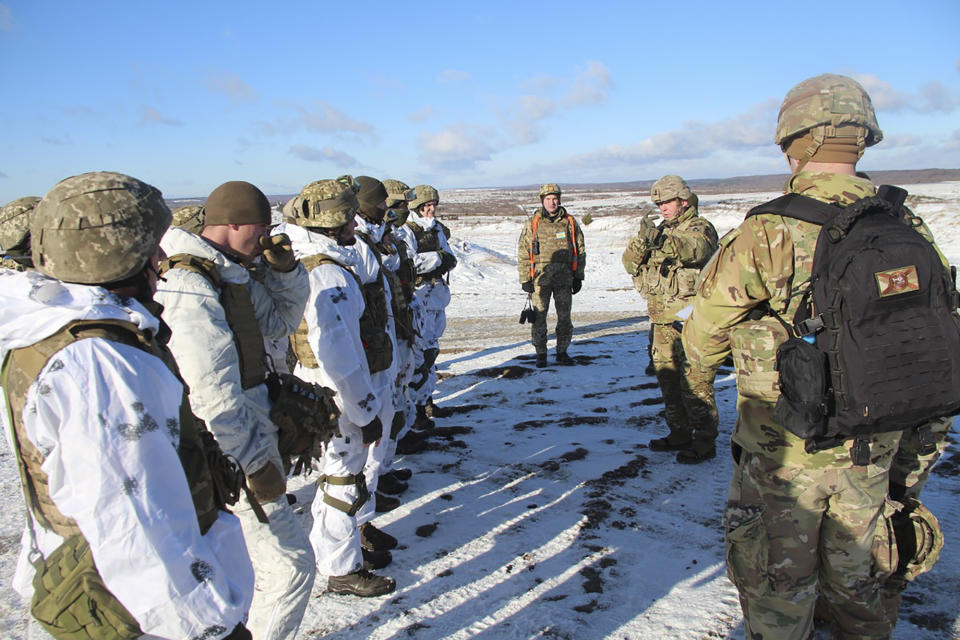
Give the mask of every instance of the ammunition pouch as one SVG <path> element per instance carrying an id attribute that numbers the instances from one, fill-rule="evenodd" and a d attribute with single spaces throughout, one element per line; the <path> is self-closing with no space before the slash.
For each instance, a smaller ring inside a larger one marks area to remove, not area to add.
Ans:
<path id="1" fill-rule="evenodd" d="M 828 408 L 826 403 L 829 383 L 826 356 L 819 348 L 803 339 L 792 337 L 778 347 L 776 359 L 776 368 L 779 373 L 780 396 L 777 401 L 773 415 L 778 424 L 800 438 L 809 439 L 823 435 L 826 427 Z"/>
<path id="2" fill-rule="evenodd" d="M 338 433 L 339 410 L 333 401 L 335 394 L 333 390 L 303 380 L 292 374 L 272 373 L 268 374 L 266 383 L 272 404 L 270 417 L 278 429 L 278 450 L 284 461 L 285 471 L 289 472 L 292 467 L 295 475 L 311 468 L 310 460 L 321 456 L 323 446 Z"/>
<path id="3" fill-rule="evenodd" d="M 61 546 L 43 560 L 35 564 L 36 571 L 33 581 L 34 592 L 30 607 L 31 614 L 49 634 L 58 640 L 129 640 L 140 637 L 143 633 L 135 619 L 105 586 L 94 563 L 91 551 L 84 537 L 78 534 L 68 537 Z"/>
<path id="4" fill-rule="evenodd" d="M 328 476 L 324 475 L 317 479 L 319 485 L 327 484 L 337 486 L 347 486 L 354 485 L 357 490 L 357 498 L 351 503 L 336 498 L 327 493 L 325 488 L 323 492 L 323 501 L 330 506 L 344 512 L 349 516 L 354 516 L 369 498 L 369 492 L 366 485 L 364 474 L 362 472 L 354 475 L 344 476 Z"/>

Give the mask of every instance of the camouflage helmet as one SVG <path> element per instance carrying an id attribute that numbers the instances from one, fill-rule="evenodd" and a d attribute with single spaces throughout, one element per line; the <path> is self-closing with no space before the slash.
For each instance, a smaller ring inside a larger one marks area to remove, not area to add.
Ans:
<path id="1" fill-rule="evenodd" d="M 393 207 L 402 203 L 406 204 L 407 200 L 407 193 L 411 188 L 405 183 L 401 181 L 392 179 L 385 179 L 383 184 L 387 191 L 388 195 L 386 203 L 388 207 Z"/>
<path id="2" fill-rule="evenodd" d="M 424 205 L 430 202 L 439 203 L 439 196 L 437 191 L 434 187 L 427 185 L 417 185 L 406 195 L 409 202 L 409 209 L 418 210 Z"/>
<path id="3" fill-rule="evenodd" d="M 295 222 L 300 226 L 333 229 L 341 227 L 349 222 L 356 214 L 359 204 L 352 186 L 352 178 L 348 181 L 342 178 L 314 181 L 303 188 L 301 192 L 292 202 L 289 209 Z"/>
<path id="4" fill-rule="evenodd" d="M 85 284 L 106 284 L 126 279 L 139 272 L 158 248 L 160 239 L 170 224 L 172 216 L 158 189 L 129 176 L 112 172 L 93 172 L 67 178 L 53 187 L 37 205 L 31 224 L 33 260 L 38 270 L 63 281 Z"/>
<path id="5" fill-rule="evenodd" d="M 30 222 L 31 214 L 40 200 L 40 197 L 28 196 L 19 198 L 5 205 L 0 212 L 0 249 L 7 251 L 22 249 L 27 250 L 30 236 Z"/>
<path id="6" fill-rule="evenodd" d="M 883 140 L 883 134 L 878 125 L 871 99 L 862 86 L 854 80 L 846 76 L 831 74 L 824 74 L 806 80 L 798 84 L 787 93 L 780 108 L 774 142 L 782 147 L 793 138 L 810 131 L 816 139 L 838 137 L 838 129 L 844 132 L 844 137 L 855 136 L 862 141 L 863 148 L 871 146 Z"/>
<path id="7" fill-rule="evenodd" d="M 541 202 L 548 195 L 556 195 L 559 199 L 562 194 L 561 190 L 558 184 L 552 183 L 548 183 L 541 186 L 539 190 L 539 198 Z"/>
<path id="8" fill-rule="evenodd" d="M 172 213 L 173 220 L 172 225 L 178 227 L 195 234 L 199 234 L 204 229 L 205 212 L 203 207 L 198 205 L 189 205 L 176 208 Z"/>
<path id="9" fill-rule="evenodd" d="M 657 204 L 675 199 L 685 200 L 693 203 L 695 196 L 683 178 L 677 175 L 666 175 L 656 181 L 651 188 L 651 198 L 654 203 Z"/>

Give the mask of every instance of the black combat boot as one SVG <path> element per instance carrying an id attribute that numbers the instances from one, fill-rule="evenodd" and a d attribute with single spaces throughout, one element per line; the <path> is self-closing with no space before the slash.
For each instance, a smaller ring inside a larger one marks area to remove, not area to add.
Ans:
<path id="1" fill-rule="evenodd" d="M 396 548 L 398 544 L 398 540 L 393 536 L 379 529 L 369 522 L 360 526 L 361 544 L 362 548 L 369 550 L 388 550 Z"/>
<path id="2" fill-rule="evenodd" d="M 382 569 L 390 565 L 392 561 L 392 555 L 390 551 L 382 550 L 370 550 L 361 548 L 363 560 L 363 568 L 368 571 Z"/>
<path id="3" fill-rule="evenodd" d="M 400 481 L 409 481 L 413 474 L 412 470 L 405 468 L 397 468 L 388 472 L 388 475 L 391 475 Z"/>
<path id="4" fill-rule="evenodd" d="M 416 418 L 411 428 L 418 431 L 425 431 L 434 428 L 435 424 L 433 420 L 426 414 L 426 405 L 416 405 Z"/>
<path id="5" fill-rule="evenodd" d="M 375 597 L 393 592 L 396 585 L 392 578 L 376 575 L 365 569 L 341 576 L 331 576 L 328 580 L 328 592 L 336 594 L 346 594 L 364 597 Z"/>
<path id="6" fill-rule="evenodd" d="M 378 513 L 382 513 L 391 511 L 397 508 L 401 504 L 399 499 L 382 493 L 378 491 L 375 494 L 375 511 Z"/>
<path id="7" fill-rule="evenodd" d="M 543 368 L 547 366 L 547 354 L 539 352 L 536 355 L 536 367 Z"/>
<path id="8" fill-rule="evenodd" d="M 576 364 L 572 357 L 571 357 L 564 351 L 558 351 L 556 355 L 556 360 L 557 364 L 567 366 L 575 365 Z"/>
<path id="9" fill-rule="evenodd" d="M 386 494 L 393 495 L 399 495 L 408 489 L 408 484 L 395 478 L 395 477 L 389 474 L 383 474 L 378 477 L 377 490 Z"/>
<path id="10" fill-rule="evenodd" d="M 425 414 L 430 418 L 444 418 L 452 415 L 453 411 L 448 408 L 438 406 L 433 402 L 432 398 L 429 398 L 425 406 Z"/>

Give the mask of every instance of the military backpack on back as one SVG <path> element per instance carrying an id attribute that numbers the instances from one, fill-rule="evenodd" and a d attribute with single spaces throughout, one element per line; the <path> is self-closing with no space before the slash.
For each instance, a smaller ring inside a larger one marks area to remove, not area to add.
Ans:
<path id="1" fill-rule="evenodd" d="M 849 438 L 857 438 L 852 453 L 854 464 L 865 464 L 870 460 L 866 438 L 876 433 L 917 428 L 932 419 L 960 413 L 960 319 L 957 314 L 957 292 L 951 275 L 931 243 L 914 228 L 916 218 L 902 207 L 907 192 L 895 187 L 881 186 L 877 196 L 861 199 L 842 209 L 799 194 L 788 194 L 751 210 L 746 216 L 768 213 L 790 217 L 821 225 L 814 255 L 811 282 L 791 327 L 781 318 L 792 337 L 778 349 L 777 359 L 781 394 L 773 415 L 780 424 L 805 440 L 808 453 L 833 446 Z"/>

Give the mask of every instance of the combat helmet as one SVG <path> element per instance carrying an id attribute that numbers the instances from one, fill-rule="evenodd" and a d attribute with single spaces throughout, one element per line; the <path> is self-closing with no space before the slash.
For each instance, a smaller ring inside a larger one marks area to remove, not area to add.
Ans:
<path id="1" fill-rule="evenodd" d="M 336 229 L 348 223 L 357 212 L 359 204 L 352 185 L 352 177 L 349 182 L 342 177 L 337 179 L 327 179 L 315 181 L 305 186 L 290 206 L 290 212 L 296 223 L 301 226 L 311 228 Z"/>
<path id="2" fill-rule="evenodd" d="M 5 205 L 0 211 L 0 249 L 6 252 L 29 252 L 30 228 L 30 221 L 31 215 L 41 198 L 33 196 L 19 198 Z"/>
<path id="3" fill-rule="evenodd" d="M 38 203 L 31 222 L 33 260 L 38 270 L 66 282 L 86 284 L 106 284 L 123 280 L 140 272 L 159 245 L 160 239 L 172 220 L 171 212 L 156 188 L 132 177 L 114 172 L 93 172 L 70 177 L 58 183 Z"/>
<path id="4" fill-rule="evenodd" d="M 178 227 L 195 234 L 200 234 L 204 227 L 205 215 L 204 207 L 197 205 L 190 205 L 177 208 L 172 213 L 172 226 Z"/>
<path id="5" fill-rule="evenodd" d="M 883 134 L 878 125 L 871 99 L 862 86 L 852 78 L 833 74 L 824 74 L 803 81 L 791 89 L 785 97 L 779 111 L 775 137 L 775 141 L 786 153 L 791 143 L 801 136 L 810 138 L 799 148 L 792 148 L 790 156 L 809 160 L 823 144 L 825 139 L 838 138 L 851 138 L 856 146 L 857 156 L 867 147 L 877 144 L 883 139 Z"/>
<path id="6" fill-rule="evenodd" d="M 653 185 L 651 189 L 651 198 L 654 203 L 658 205 L 663 202 L 667 202 L 674 199 L 685 200 L 695 204 L 695 196 L 683 178 L 677 175 L 666 175 L 657 180 Z"/>
<path id="7" fill-rule="evenodd" d="M 541 203 L 547 195 L 556 195 L 559 199 L 562 195 L 562 192 L 558 184 L 552 183 L 548 183 L 542 185 L 539 190 L 539 198 Z"/>
<path id="8" fill-rule="evenodd" d="M 393 179 L 383 180 L 383 184 L 388 193 L 386 203 L 388 208 L 387 219 L 396 225 L 401 225 L 405 223 L 409 214 L 409 209 L 407 199 L 411 191 L 410 187 L 405 183 L 401 181 Z"/>
<path id="9" fill-rule="evenodd" d="M 417 185 L 406 195 L 409 202 L 409 208 L 418 211 L 424 205 L 430 202 L 434 202 L 439 205 L 439 196 L 437 191 L 434 187 L 427 185 Z"/>

